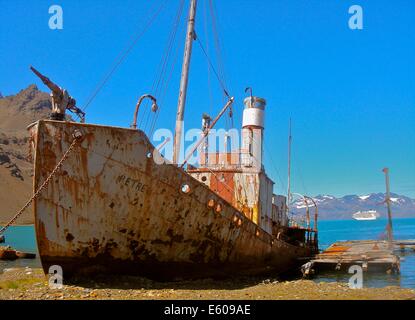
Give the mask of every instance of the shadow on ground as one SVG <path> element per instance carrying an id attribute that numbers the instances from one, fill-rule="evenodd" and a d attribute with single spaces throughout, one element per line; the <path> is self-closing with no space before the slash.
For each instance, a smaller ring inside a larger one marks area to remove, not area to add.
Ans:
<path id="1" fill-rule="evenodd" d="M 131 276 L 102 275 L 91 278 L 90 277 L 86 278 L 78 277 L 65 281 L 65 285 L 73 285 L 86 288 L 97 289 L 117 289 L 121 290 L 138 289 L 147 289 L 145 290 L 160 289 L 189 290 L 238 290 L 254 286 L 265 283 L 265 284 L 283 281 L 301 279 L 300 275 L 296 274 L 287 274 L 279 277 L 266 276 L 256 277 L 237 277 L 239 276 L 223 279 L 212 279 L 180 280 L 168 282 L 160 282 L 141 277 Z"/>

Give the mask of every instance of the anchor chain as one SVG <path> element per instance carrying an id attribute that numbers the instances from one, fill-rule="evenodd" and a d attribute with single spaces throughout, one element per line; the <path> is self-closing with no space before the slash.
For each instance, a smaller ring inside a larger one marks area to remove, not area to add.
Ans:
<path id="1" fill-rule="evenodd" d="M 74 139 L 73 140 L 67 151 L 66 151 L 61 159 L 55 167 L 51 173 L 25 205 L 20 209 L 17 213 L 0 231 L 1 236 L 24 212 L 31 204 L 35 199 L 37 199 L 42 192 L 49 184 L 52 179 L 59 170 L 68 157 L 75 147 L 77 143 L 82 140 L 82 133 L 76 129 L 73 134 Z"/>

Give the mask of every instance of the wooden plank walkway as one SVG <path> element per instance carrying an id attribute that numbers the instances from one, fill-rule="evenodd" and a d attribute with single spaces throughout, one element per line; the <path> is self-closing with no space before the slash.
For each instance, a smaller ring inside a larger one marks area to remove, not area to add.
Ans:
<path id="1" fill-rule="evenodd" d="M 376 272 L 399 273 L 400 267 L 400 257 L 394 253 L 397 243 L 391 249 L 388 241 L 370 240 L 364 240 L 362 241 L 346 241 L 334 243 L 327 249 L 323 252 L 317 255 L 308 263 L 303 266 L 303 273 L 305 277 L 320 271 L 331 271 L 348 272 L 350 267 L 356 265 L 361 266 L 364 272 Z M 407 243 L 408 246 L 413 243 Z"/>

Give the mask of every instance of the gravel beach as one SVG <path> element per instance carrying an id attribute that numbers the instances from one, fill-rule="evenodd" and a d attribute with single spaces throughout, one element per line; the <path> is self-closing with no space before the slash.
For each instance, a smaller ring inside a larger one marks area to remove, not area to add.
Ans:
<path id="1" fill-rule="evenodd" d="M 318 283 L 309 280 L 281 281 L 270 279 L 255 279 L 247 278 L 222 281 L 209 279 L 193 281 L 186 281 L 166 283 L 155 282 L 144 278 L 127 276 L 99 278 L 92 280 L 74 280 L 71 284 L 66 283 L 62 289 L 49 289 L 48 280 L 41 269 L 6 269 L 0 276 L 0 300 L 132 300 L 229 300 L 338 300 L 415 300 L 415 290 L 396 287 L 351 289 L 344 283 Z"/>

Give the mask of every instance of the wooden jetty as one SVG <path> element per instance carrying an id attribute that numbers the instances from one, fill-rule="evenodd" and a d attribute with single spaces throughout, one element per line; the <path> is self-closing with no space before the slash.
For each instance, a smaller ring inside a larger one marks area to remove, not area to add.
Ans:
<path id="1" fill-rule="evenodd" d="M 411 250 L 415 251 L 415 240 L 395 240 L 394 243 L 394 248 L 396 251 L 398 250 L 402 252 L 404 251 Z"/>
<path id="2" fill-rule="evenodd" d="M 387 235 L 387 240 L 377 240 L 349 241 L 337 242 L 333 244 L 327 249 L 313 258 L 307 263 L 303 265 L 301 269 L 304 277 L 308 277 L 320 271 L 332 271 L 349 272 L 349 268 L 356 265 L 362 267 L 363 272 L 377 272 L 396 273 L 400 273 L 400 257 L 399 253 L 402 254 L 408 250 L 415 250 L 415 240 L 394 240 L 393 235 L 393 231 L 390 190 L 389 169 L 385 168 L 381 171 L 385 172 L 386 192 L 385 203 L 387 204 L 388 214 L 388 222 L 386 227 Z"/>
<path id="3" fill-rule="evenodd" d="M 304 277 L 308 277 L 320 271 L 330 271 L 349 272 L 349 268 L 353 266 L 360 266 L 364 272 L 385 272 L 389 274 L 400 272 L 400 256 L 409 250 L 415 250 L 415 240 L 394 240 L 393 235 L 389 174 L 389 168 L 384 168 L 386 187 L 386 197 L 384 202 L 387 204 L 388 214 L 388 222 L 386 227 L 387 235 L 387 240 L 362 240 L 337 242 L 333 244 L 327 249 L 313 258 L 308 262 L 302 266 L 301 270 Z"/>
<path id="4" fill-rule="evenodd" d="M 333 243 L 328 249 L 317 255 L 309 262 L 302 267 L 303 276 L 309 276 L 320 271 L 331 271 L 348 272 L 350 267 L 356 265 L 361 266 L 364 272 L 375 272 L 400 273 L 400 257 L 394 253 L 394 248 L 398 242 L 395 242 L 391 249 L 390 241 L 365 240 L 363 241 L 348 241 Z"/>

